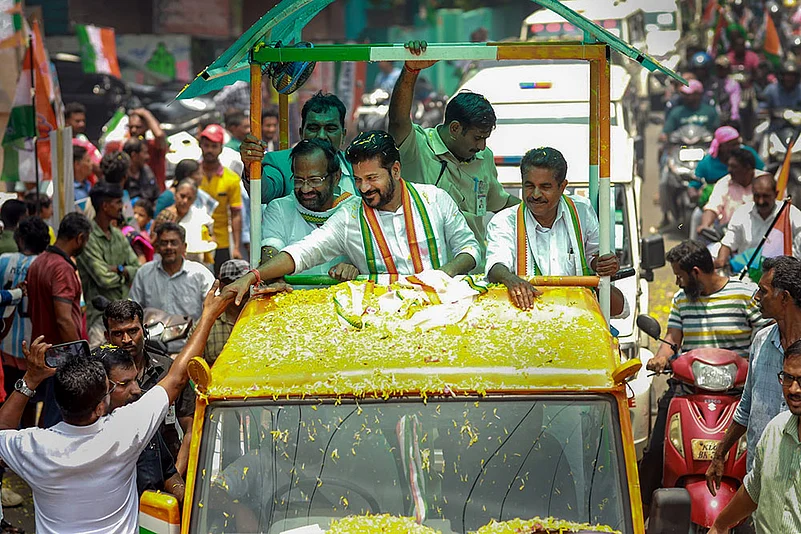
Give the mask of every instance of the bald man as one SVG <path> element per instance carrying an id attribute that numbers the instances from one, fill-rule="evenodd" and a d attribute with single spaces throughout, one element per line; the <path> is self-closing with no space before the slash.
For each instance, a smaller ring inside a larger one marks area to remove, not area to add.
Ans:
<path id="1" fill-rule="evenodd" d="M 715 268 L 722 268 L 728 265 L 733 254 L 739 254 L 751 249 L 755 249 L 777 215 L 783 203 L 777 200 L 776 182 L 773 176 L 768 173 L 755 178 L 752 185 L 753 201 L 745 204 L 737 209 L 732 216 L 715 262 Z M 801 251 L 801 211 L 794 206 L 789 205 L 793 248 L 792 255 L 797 257 Z M 765 246 L 770 250 L 770 241 Z"/>

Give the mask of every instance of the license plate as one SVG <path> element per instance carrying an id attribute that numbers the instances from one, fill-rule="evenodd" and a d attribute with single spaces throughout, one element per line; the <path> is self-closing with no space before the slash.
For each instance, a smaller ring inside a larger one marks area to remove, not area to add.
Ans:
<path id="1" fill-rule="evenodd" d="M 692 454 L 694 460 L 704 461 L 708 461 L 712 460 L 718 444 L 717 440 L 693 439 L 691 440 Z"/>
<path id="2" fill-rule="evenodd" d="M 704 158 L 705 153 L 703 149 L 699 148 L 685 148 L 679 150 L 679 160 L 681 161 L 692 162 L 699 161 Z"/>

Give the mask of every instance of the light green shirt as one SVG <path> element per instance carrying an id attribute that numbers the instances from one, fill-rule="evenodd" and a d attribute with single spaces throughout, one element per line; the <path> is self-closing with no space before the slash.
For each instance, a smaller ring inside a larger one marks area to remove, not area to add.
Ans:
<path id="1" fill-rule="evenodd" d="M 465 162 L 458 160 L 449 150 L 441 138 L 436 128 L 423 128 L 418 125 L 413 125 L 413 129 L 399 147 L 401 159 L 401 176 L 411 182 L 435 185 L 447 192 L 456 203 L 476 237 L 480 247 L 481 262 L 476 269 L 484 269 L 483 261 L 486 249 L 486 227 L 484 219 L 487 212 L 496 213 L 509 206 L 516 205 L 519 201 L 507 193 L 497 179 L 497 172 L 492 151 L 488 147 L 477 153 L 473 159 Z"/>
<path id="2" fill-rule="evenodd" d="M 745 489 L 751 498 L 758 506 L 753 516 L 757 534 L 796 533 L 801 532 L 801 477 L 798 472 L 801 465 L 801 444 L 798 433 L 799 418 L 787 410 L 773 418 L 765 429 L 757 445 L 753 469 L 745 476 L 744 483 Z"/>

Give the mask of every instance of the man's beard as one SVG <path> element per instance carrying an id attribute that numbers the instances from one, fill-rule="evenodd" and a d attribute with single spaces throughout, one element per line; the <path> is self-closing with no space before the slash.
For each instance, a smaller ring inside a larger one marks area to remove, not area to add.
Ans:
<path id="1" fill-rule="evenodd" d="M 324 206 L 330 200 L 333 195 L 333 184 L 330 184 L 330 187 L 328 187 L 323 191 L 311 190 L 315 195 L 315 197 L 311 199 L 303 199 L 301 190 L 296 193 L 296 199 L 303 207 L 311 211 L 318 212 L 325 211 Z"/>
<path id="2" fill-rule="evenodd" d="M 380 209 L 384 207 L 389 204 L 392 200 L 394 196 L 396 186 L 394 181 L 390 176 L 389 184 L 385 193 L 378 189 L 378 199 L 374 206 L 369 202 L 365 200 L 368 206 L 374 209 Z"/>
<path id="3" fill-rule="evenodd" d="M 698 281 L 697 277 L 690 275 L 687 285 L 683 288 L 688 298 L 692 301 L 696 301 L 700 298 L 701 294 L 701 286 Z"/>

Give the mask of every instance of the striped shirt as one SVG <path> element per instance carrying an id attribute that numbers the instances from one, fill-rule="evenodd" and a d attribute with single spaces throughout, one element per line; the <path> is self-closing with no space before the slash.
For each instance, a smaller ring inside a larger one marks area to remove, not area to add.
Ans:
<path id="1" fill-rule="evenodd" d="M 731 350 L 746 358 L 748 358 L 752 335 L 771 321 L 762 318 L 760 310 L 753 299 L 754 287 L 738 280 L 729 280 L 723 288 L 710 295 L 700 295 L 697 300 L 690 300 L 682 288 L 674 296 L 667 327 L 682 330 L 682 352 L 698 348 L 718 348 Z"/>
<path id="2" fill-rule="evenodd" d="M 757 445 L 753 469 L 747 474 L 743 482 L 747 493 L 758 506 L 753 516 L 757 534 L 792 533 L 801 533 L 801 479 L 798 475 L 798 469 L 801 464 L 801 444 L 798 431 L 799 417 L 787 411 L 773 418 L 766 428 Z"/>
<path id="3" fill-rule="evenodd" d="M 15 253 L 8 253 L 0 255 L 0 284 L 4 287 L 14 288 L 20 285 L 26 278 L 29 266 L 36 259 L 37 255 L 26 255 L 19 252 Z M 21 316 L 21 307 L 17 306 L 13 313 L 13 322 L 9 333 L 2 341 L 2 351 L 11 356 L 25 360 L 22 351 L 22 340 L 30 340 L 32 327 L 30 318 Z"/>

